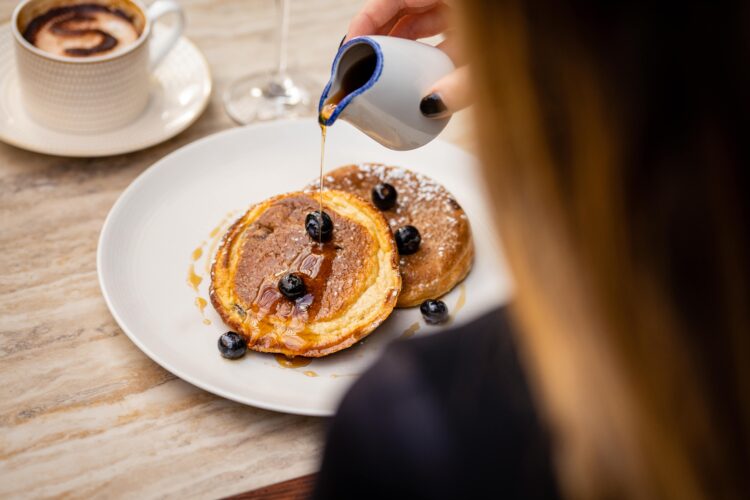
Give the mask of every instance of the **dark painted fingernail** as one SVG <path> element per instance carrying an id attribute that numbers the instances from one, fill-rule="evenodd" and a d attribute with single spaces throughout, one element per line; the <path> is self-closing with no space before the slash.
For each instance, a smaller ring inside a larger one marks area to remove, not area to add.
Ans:
<path id="1" fill-rule="evenodd" d="M 345 40 L 346 40 L 347 35 L 343 35 L 345 36 L 341 39 L 340 45 L 339 43 L 339 48 L 343 45 Z"/>
<path id="2" fill-rule="evenodd" d="M 420 110 L 424 116 L 431 118 L 437 118 L 441 117 L 447 113 L 447 108 L 438 93 L 431 93 L 422 99 L 420 103 Z"/>

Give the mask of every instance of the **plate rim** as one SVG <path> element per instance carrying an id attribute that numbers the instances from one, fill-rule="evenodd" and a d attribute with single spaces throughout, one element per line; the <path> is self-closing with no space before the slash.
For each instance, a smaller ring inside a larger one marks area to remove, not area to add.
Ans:
<path id="1" fill-rule="evenodd" d="M 113 221 L 123 209 L 124 205 L 132 194 L 153 175 L 165 166 L 170 158 L 178 153 L 182 154 L 220 137 L 241 134 L 257 128 L 282 128 L 290 124 L 302 123 L 308 121 L 310 117 L 262 122 L 229 128 L 212 133 L 176 149 L 153 163 L 137 176 L 120 194 L 110 209 L 100 230 L 96 254 L 97 276 L 101 292 L 110 313 L 122 331 L 135 345 L 155 363 L 181 379 L 205 391 L 235 402 L 254 407 L 281 413 L 315 417 L 330 417 L 336 413 L 336 408 L 326 409 L 303 408 L 267 402 L 250 397 L 241 396 L 223 389 L 211 383 L 204 382 L 188 373 L 175 367 L 148 349 L 126 325 L 113 305 L 102 273 L 103 244 L 112 228 Z M 474 158 L 472 154 L 457 145 L 441 139 L 436 139 L 441 145 L 461 152 Z"/>
<path id="2" fill-rule="evenodd" d="M 105 152 L 94 152 L 83 149 L 73 150 L 62 150 L 58 148 L 47 148 L 44 143 L 36 143 L 17 139 L 5 133 L 0 129 L 0 141 L 11 146 L 30 152 L 52 156 L 75 158 L 101 158 L 132 153 L 144 150 L 172 139 L 186 130 L 196 122 L 203 114 L 207 108 L 212 94 L 214 85 L 212 72 L 206 56 L 188 37 L 181 35 L 178 40 L 187 43 L 199 57 L 207 78 L 204 81 L 207 85 L 200 104 L 196 109 L 195 114 L 181 126 L 176 128 L 174 132 L 161 136 L 145 140 L 139 143 L 120 147 L 114 146 Z M 13 36 L 10 32 L 10 22 L 0 24 L 0 36 Z M 4 80 L 10 77 L 11 73 L 9 72 L 1 78 Z M 91 134 L 91 138 L 95 140 L 98 134 Z M 14 55 L 9 55 L 8 58 L 14 58 Z"/>

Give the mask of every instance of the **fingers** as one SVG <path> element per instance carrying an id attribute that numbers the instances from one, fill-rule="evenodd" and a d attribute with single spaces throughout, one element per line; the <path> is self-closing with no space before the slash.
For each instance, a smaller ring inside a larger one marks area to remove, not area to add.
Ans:
<path id="1" fill-rule="evenodd" d="M 459 45 L 458 40 L 450 31 L 446 33 L 446 37 L 444 41 L 437 45 L 437 48 L 441 50 L 447 54 L 456 66 L 458 66 L 466 64 L 466 59 Z"/>
<path id="2" fill-rule="evenodd" d="M 464 66 L 455 70 L 441 79 L 432 86 L 427 96 L 423 98 L 420 104 L 420 109 L 423 114 L 430 118 L 442 118 L 471 105 L 470 80 L 468 67 Z"/>
<path id="3" fill-rule="evenodd" d="M 449 16 L 450 10 L 442 0 L 368 0 L 364 7 L 351 21 L 348 32 L 341 44 L 351 38 L 366 35 L 388 35 L 403 38 L 415 39 L 429 37 L 446 31 L 450 24 Z M 424 115 L 433 118 L 442 118 L 468 106 L 471 101 L 470 97 L 468 68 L 462 67 L 447 75 L 434 84 L 427 96 L 421 101 L 420 108 Z M 437 47 L 445 51 L 457 65 L 462 61 L 461 52 L 450 36 Z"/>
<path id="4" fill-rule="evenodd" d="M 449 27 L 449 8 L 444 4 L 441 3 L 425 12 L 417 14 L 409 14 L 401 17 L 389 33 L 390 36 L 415 40 L 415 39 L 433 36 L 443 32 Z"/>
<path id="5" fill-rule="evenodd" d="M 428 11 L 440 4 L 442 0 L 369 0 L 358 14 L 351 21 L 346 39 L 364 35 L 388 34 L 401 17 L 407 14 L 413 14 Z"/>

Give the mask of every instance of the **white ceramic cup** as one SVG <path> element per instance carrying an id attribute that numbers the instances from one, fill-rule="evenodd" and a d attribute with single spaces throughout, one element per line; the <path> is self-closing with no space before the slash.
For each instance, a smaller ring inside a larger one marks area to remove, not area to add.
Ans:
<path id="1" fill-rule="evenodd" d="M 74 133 L 92 133 L 119 128 L 133 121 L 144 109 L 149 101 L 151 73 L 178 41 L 184 29 L 184 13 L 175 0 L 157 0 L 147 9 L 136 0 L 23 0 L 13 12 L 12 23 L 17 67 L 23 105 L 30 116 L 42 126 Z M 22 34 L 30 20 L 54 7 L 73 5 L 83 3 L 94 3 L 121 9 L 133 16 L 133 21 L 140 34 L 134 42 L 116 51 L 98 56 L 80 57 L 66 57 L 43 51 L 27 41 Z M 176 22 L 167 34 L 151 43 L 154 22 L 166 14 L 175 14 Z"/>
<path id="2" fill-rule="evenodd" d="M 434 119 L 425 117 L 420 110 L 420 102 L 435 82 L 455 69 L 454 64 L 444 52 L 427 44 L 400 38 L 381 36 L 366 36 L 352 39 L 340 48 L 333 63 L 331 79 L 322 94 L 319 106 L 320 112 L 329 96 L 335 95 L 342 88 L 342 78 L 350 68 L 359 61 L 374 55 L 376 59 L 374 71 L 366 83 L 343 98 L 325 124 L 330 125 L 340 117 L 388 148 L 396 150 L 408 150 L 420 147 L 431 141 L 444 129 L 450 118 Z"/>

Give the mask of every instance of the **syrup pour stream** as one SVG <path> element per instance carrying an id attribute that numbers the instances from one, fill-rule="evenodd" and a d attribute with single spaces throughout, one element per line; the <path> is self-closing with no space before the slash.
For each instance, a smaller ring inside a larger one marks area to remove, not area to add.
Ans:
<path id="1" fill-rule="evenodd" d="M 319 115 L 319 119 L 318 119 L 321 131 L 321 152 L 320 159 L 319 182 L 319 211 L 321 218 L 321 223 L 322 225 L 323 202 L 323 195 L 322 195 L 324 183 L 323 177 L 326 139 L 328 126 L 325 124 L 335 111 L 338 104 L 343 97 L 342 91 L 333 96 L 329 101 L 325 103 Z M 322 231 L 319 243 L 322 243 Z"/>
<path id="2" fill-rule="evenodd" d="M 364 86 L 370 79 L 374 73 L 377 66 L 377 56 L 373 53 L 352 64 L 344 73 L 339 90 L 327 99 L 321 109 L 318 119 L 321 130 L 321 153 L 319 177 L 319 208 L 322 219 L 323 205 L 322 199 L 323 185 L 323 176 L 326 138 L 328 125 L 326 124 L 336 110 L 341 101 L 347 96 L 356 90 Z"/>

